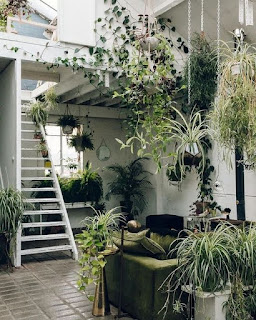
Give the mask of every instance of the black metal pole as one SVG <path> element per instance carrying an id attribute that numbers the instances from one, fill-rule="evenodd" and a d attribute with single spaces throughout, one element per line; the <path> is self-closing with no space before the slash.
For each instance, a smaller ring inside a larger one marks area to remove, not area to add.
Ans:
<path id="1" fill-rule="evenodd" d="M 243 156 L 243 152 L 238 148 L 236 146 L 235 151 L 235 161 L 236 183 L 236 197 L 237 215 L 237 219 L 241 220 L 245 220 L 245 202 L 244 175 L 244 166 L 242 163 L 243 159 L 244 160 Z M 234 49 L 237 50 L 237 46 L 238 44 L 237 42 L 239 38 L 241 42 L 243 41 L 245 36 L 244 34 L 244 30 L 242 29 L 237 29 L 233 32 L 235 33 L 234 42 Z"/>

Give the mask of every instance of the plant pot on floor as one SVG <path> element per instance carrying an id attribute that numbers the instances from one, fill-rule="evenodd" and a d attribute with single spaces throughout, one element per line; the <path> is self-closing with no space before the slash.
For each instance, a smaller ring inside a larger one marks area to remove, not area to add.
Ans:
<path id="1" fill-rule="evenodd" d="M 215 292 L 213 293 L 200 291 L 199 293 L 197 290 L 193 295 L 192 291 L 191 287 L 187 286 L 182 286 L 182 291 L 186 292 L 195 296 L 195 320 L 204 320 L 208 319 L 215 320 L 226 320 L 226 312 L 224 308 L 223 309 L 223 304 L 228 301 L 231 291 L 229 288 L 221 292 Z"/>
<path id="2" fill-rule="evenodd" d="M 131 201 L 120 201 L 121 212 L 124 214 L 127 222 L 134 219 L 134 217 L 132 213 L 131 213 L 133 205 L 133 202 Z"/>

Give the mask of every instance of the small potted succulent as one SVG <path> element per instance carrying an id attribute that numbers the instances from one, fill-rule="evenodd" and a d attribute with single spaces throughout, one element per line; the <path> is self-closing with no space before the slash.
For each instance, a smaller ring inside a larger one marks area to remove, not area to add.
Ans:
<path id="1" fill-rule="evenodd" d="M 85 151 L 86 149 L 93 150 L 94 150 L 94 146 L 92 141 L 91 136 L 89 133 L 85 132 L 86 133 L 78 133 L 70 138 L 69 143 L 71 147 L 75 147 L 76 151 L 79 152 Z"/>
<path id="2" fill-rule="evenodd" d="M 65 114 L 58 119 L 57 124 L 58 126 L 62 127 L 62 129 L 63 133 L 68 135 L 73 133 L 73 129 L 78 127 L 79 123 L 78 119 L 74 117 L 75 116 L 69 114 Z"/>

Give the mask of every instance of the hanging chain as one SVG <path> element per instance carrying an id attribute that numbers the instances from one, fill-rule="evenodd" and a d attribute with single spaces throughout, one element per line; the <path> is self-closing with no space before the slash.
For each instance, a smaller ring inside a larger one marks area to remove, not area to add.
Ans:
<path id="1" fill-rule="evenodd" d="M 201 31 L 203 34 L 204 30 L 204 0 L 201 0 Z"/>
<path id="2" fill-rule="evenodd" d="M 188 105 L 192 104 L 191 103 L 191 0 L 188 0 L 188 52 L 189 50 L 188 55 Z"/>
<path id="3" fill-rule="evenodd" d="M 220 26 L 221 14 L 220 9 L 221 11 L 221 5 L 220 1 L 222 0 L 217 0 L 217 97 L 219 97 L 220 81 L 221 74 L 220 69 Z"/>

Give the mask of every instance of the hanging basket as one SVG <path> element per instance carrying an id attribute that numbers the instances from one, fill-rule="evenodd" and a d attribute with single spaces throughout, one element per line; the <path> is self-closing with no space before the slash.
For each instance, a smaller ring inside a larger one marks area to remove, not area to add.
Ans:
<path id="1" fill-rule="evenodd" d="M 157 86 L 154 81 L 154 77 L 151 75 L 147 75 L 143 77 L 143 81 L 145 90 L 146 90 L 149 95 L 152 95 L 158 92 L 159 91 L 157 87 Z"/>
<path id="2" fill-rule="evenodd" d="M 69 135 L 73 133 L 73 129 L 75 129 L 71 126 L 67 125 L 62 127 L 63 134 Z"/>
<path id="3" fill-rule="evenodd" d="M 144 37 L 141 39 L 140 40 L 140 44 L 141 48 L 145 51 L 149 51 L 150 52 L 156 50 L 157 46 L 158 46 L 160 41 L 159 40 L 159 39 L 153 36 L 149 37 Z"/>

